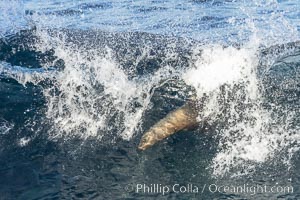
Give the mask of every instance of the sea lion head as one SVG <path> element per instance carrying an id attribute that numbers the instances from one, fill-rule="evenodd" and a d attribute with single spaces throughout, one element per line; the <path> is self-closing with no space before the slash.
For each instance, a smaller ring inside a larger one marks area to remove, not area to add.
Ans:
<path id="1" fill-rule="evenodd" d="M 152 131 L 149 131 L 143 135 L 140 141 L 140 143 L 138 147 L 139 150 L 144 150 L 154 145 L 157 141 L 156 136 L 155 138 L 152 132 Z"/>

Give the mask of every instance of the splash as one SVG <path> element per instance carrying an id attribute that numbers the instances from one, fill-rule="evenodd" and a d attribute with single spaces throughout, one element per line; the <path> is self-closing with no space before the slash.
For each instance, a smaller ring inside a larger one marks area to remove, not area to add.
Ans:
<path id="1" fill-rule="evenodd" d="M 208 119 L 209 124 L 217 124 L 216 133 L 219 138 L 218 152 L 213 159 L 211 167 L 214 175 L 221 176 L 231 172 L 231 176 L 246 174 L 254 171 L 258 163 L 263 163 L 277 156 L 291 145 L 295 143 L 295 138 L 298 128 L 289 125 L 295 122 L 299 114 L 295 108 L 280 108 L 277 105 L 270 109 L 263 105 L 269 105 L 269 100 L 265 93 L 262 81 L 258 78 L 259 54 L 257 50 L 257 41 L 255 41 L 239 48 L 229 47 L 226 48 L 218 46 L 207 47 L 200 51 L 196 50 L 194 53 L 194 68 L 187 70 L 183 77 L 187 83 L 195 87 L 199 98 L 206 96 L 207 100 L 205 107 L 199 114 L 201 119 Z M 284 117 L 275 112 L 279 109 L 285 113 L 289 113 L 289 117 L 285 114 Z"/>
<path id="2" fill-rule="evenodd" d="M 244 48 L 238 49 L 231 47 L 225 48 L 221 46 L 214 46 L 210 47 L 204 47 L 204 51 L 197 49 L 194 50 L 195 68 L 187 71 L 183 76 L 183 77 L 187 83 L 194 86 L 199 91 L 199 95 L 203 93 L 209 93 L 215 90 L 221 86 L 225 84 L 230 84 L 245 80 L 255 69 L 253 66 L 257 65 L 257 58 L 255 59 L 256 48 L 248 49 Z M 200 54 L 200 58 L 196 56 Z"/>
<path id="3" fill-rule="evenodd" d="M 195 48 L 190 64 L 195 67 L 185 70 L 162 65 L 156 73 L 142 77 L 131 77 L 132 72 L 121 67 L 117 61 L 113 59 L 114 53 L 108 48 L 99 50 L 86 48 L 66 41 L 65 37 L 62 32 L 55 36 L 49 35 L 44 30 L 37 34 L 42 38 L 41 43 L 37 44 L 38 49 L 45 51 L 45 46 L 55 49 L 55 56 L 65 62 L 65 68 L 56 76 L 56 86 L 43 90 L 48 102 L 47 117 L 54 122 L 51 138 L 63 138 L 78 137 L 85 139 L 92 137 L 100 139 L 107 136 L 111 138 L 121 137 L 127 140 L 131 139 L 144 120 L 143 114 L 149 107 L 152 96 L 151 90 L 161 81 L 171 78 L 175 74 L 183 78 L 185 82 L 196 88 L 198 98 L 207 97 L 207 102 L 203 110 L 199 115 L 203 118 L 209 119 L 209 124 L 217 124 L 214 134 L 218 137 L 218 152 L 212 160 L 211 168 L 214 176 L 221 176 L 231 172 L 232 176 L 246 174 L 253 172 L 258 164 L 271 160 L 281 152 L 295 142 L 295 136 L 298 128 L 287 125 L 293 123 L 297 117 L 297 111 L 290 113 L 288 118 L 282 119 L 276 111 L 277 108 L 268 108 L 263 105 L 268 104 L 268 99 L 265 95 L 263 84 L 258 75 L 258 69 L 260 62 L 259 46 L 260 40 L 255 37 L 248 43 L 238 48 L 233 46 L 225 47 L 217 45 L 209 45 Z M 291 108 L 279 108 L 283 112 L 290 112 Z M 130 69 L 135 69 L 132 65 Z"/>
<path id="4" fill-rule="evenodd" d="M 269 100 L 279 95 L 274 91 L 268 93 L 266 87 L 272 87 L 277 84 L 273 76 L 273 81 L 267 83 L 263 81 L 264 77 L 272 68 L 281 72 L 282 65 L 276 66 L 276 62 L 280 59 L 279 51 L 262 58 L 259 52 L 259 46 L 267 46 L 295 41 L 300 37 L 296 27 L 287 20 L 285 11 L 280 10 L 276 1 L 255 1 L 253 6 L 240 6 L 241 11 L 247 16 L 244 24 L 236 24 L 236 27 L 241 26 L 239 34 L 244 36 L 251 32 L 249 39 L 238 48 L 231 46 L 225 48 L 217 45 L 210 45 L 201 49 L 195 48 L 193 55 L 193 68 L 186 71 L 183 76 L 184 80 L 189 84 L 195 87 L 199 98 L 207 97 L 206 105 L 199 115 L 199 119 L 208 119 L 209 124 L 217 124 L 215 134 L 219 141 L 217 153 L 212 162 L 211 168 L 214 176 L 222 176 L 229 173 L 233 176 L 247 174 L 253 172 L 258 165 L 269 161 L 282 159 L 289 164 L 294 152 L 298 149 L 297 141 L 299 129 L 297 122 L 298 115 L 297 106 L 282 106 Z M 286 77 L 289 86 L 280 86 L 283 91 L 285 87 L 294 88 L 297 84 L 292 81 L 292 75 Z M 284 64 L 292 66 L 296 64 L 288 62 Z M 296 89 L 289 91 L 294 95 Z M 262 18 L 258 13 L 265 13 Z M 283 54 L 289 54 L 286 49 Z M 297 66 L 295 74 L 299 73 Z M 295 80 L 300 78 L 297 74 Z M 231 23 L 235 23 L 232 17 Z M 287 164 L 287 168 L 292 167 Z"/>
<path id="5" fill-rule="evenodd" d="M 36 48 L 41 51 L 46 51 L 48 47 L 54 49 L 56 58 L 64 60 L 64 69 L 57 74 L 55 86 L 44 90 L 48 103 L 47 117 L 53 120 L 55 129 L 53 131 L 52 138 L 71 137 L 79 137 L 83 139 L 91 137 L 100 139 L 104 136 L 109 136 L 111 139 L 115 137 L 121 137 L 127 140 L 131 139 L 134 133 L 139 127 L 143 113 L 147 108 L 151 98 L 151 94 L 150 90 L 162 80 L 171 76 L 173 68 L 167 66 L 154 73 L 153 76 L 145 77 L 130 78 L 131 72 L 125 70 L 113 59 L 113 53 L 110 48 L 102 49 L 92 49 L 88 50 L 85 46 L 79 46 L 65 40 L 64 33 L 58 32 L 58 35 L 51 35 L 46 31 L 41 30 L 38 34 L 41 39 L 41 43 L 36 44 Z"/>

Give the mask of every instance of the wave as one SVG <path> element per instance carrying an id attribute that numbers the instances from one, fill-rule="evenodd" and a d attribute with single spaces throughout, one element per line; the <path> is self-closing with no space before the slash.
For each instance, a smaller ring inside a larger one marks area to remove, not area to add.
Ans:
<path id="1" fill-rule="evenodd" d="M 148 120 L 153 122 L 165 113 L 183 104 L 185 100 L 196 94 L 200 104 L 204 103 L 204 108 L 199 114 L 199 119 L 207 119 L 204 126 L 213 128 L 196 130 L 200 134 L 209 134 L 216 139 L 219 151 L 213 158 L 211 166 L 215 175 L 221 175 L 235 168 L 241 167 L 243 172 L 247 173 L 255 168 L 256 163 L 262 163 L 276 156 L 285 156 L 281 153 L 297 141 L 299 112 L 297 101 L 299 97 L 299 62 L 298 57 L 299 43 L 297 42 L 266 48 L 262 48 L 255 39 L 247 44 L 226 47 L 218 45 L 204 44 L 195 40 L 142 33 L 113 33 L 97 31 L 61 30 L 37 30 L 25 31 L 8 40 L 8 46 L 23 46 L 17 54 L 6 51 L 7 45 L 3 44 L 1 52 L 7 52 L 0 66 L 2 77 L 12 78 L 24 85 L 31 83 L 38 85 L 46 79 L 51 80 L 51 84 L 43 84 L 43 94 L 46 100 L 46 108 L 45 115 L 51 125 L 47 133 L 50 139 L 69 138 L 76 138 L 114 141 L 119 138 L 130 140 L 134 138 L 151 125 Z M 13 56 L 19 58 L 23 51 L 38 55 L 36 67 L 15 66 L 11 64 Z M 253 163 L 242 167 L 245 162 Z M 22 38 L 32 38 L 27 41 Z M 290 148 L 297 149 L 297 145 Z"/>

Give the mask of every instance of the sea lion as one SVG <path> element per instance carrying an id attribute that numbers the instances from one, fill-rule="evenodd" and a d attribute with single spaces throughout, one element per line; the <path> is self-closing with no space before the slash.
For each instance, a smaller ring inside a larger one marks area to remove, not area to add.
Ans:
<path id="1" fill-rule="evenodd" d="M 188 102 L 181 107 L 175 110 L 170 113 L 164 118 L 162 119 L 149 129 L 142 137 L 140 143 L 138 147 L 139 150 L 145 150 L 150 147 L 152 146 L 159 141 L 181 130 L 195 128 L 199 124 L 198 115 L 199 111 L 199 107 L 197 105 L 196 101 L 192 100 L 189 100 Z"/>

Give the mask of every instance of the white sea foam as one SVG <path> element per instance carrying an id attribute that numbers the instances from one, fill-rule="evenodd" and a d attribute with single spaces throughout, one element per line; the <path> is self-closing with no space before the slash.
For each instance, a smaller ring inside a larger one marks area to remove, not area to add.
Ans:
<path id="1" fill-rule="evenodd" d="M 232 84 L 237 83 L 246 79 L 254 70 L 256 65 L 257 59 L 253 58 L 255 55 L 255 48 L 251 49 L 242 48 L 238 49 L 231 47 L 225 48 L 221 46 L 214 46 L 210 47 L 205 47 L 199 58 L 193 58 L 196 60 L 194 64 L 196 68 L 189 70 L 185 73 L 183 77 L 187 83 L 195 87 L 200 93 L 198 94 L 208 93 L 212 92 L 217 89 L 221 86 L 225 84 Z M 193 54 L 199 55 L 198 53 L 199 49 L 195 49 L 195 53 Z"/>
<path id="2" fill-rule="evenodd" d="M 183 76 L 186 82 L 196 88 L 198 97 L 202 97 L 204 93 L 209 97 L 203 111 L 201 111 L 201 117 L 206 118 L 212 123 L 216 122 L 220 124 L 217 129 L 220 138 L 219 143 L 218 152 L 213 159 L 211 167 L 214 175 L 223 175 L 230 170 L 232 175 L 247 173 L 254 170 L 257 163 L 262 163 L 273 157 L 288 146 L 295 141 L 294 136 L 298 129 L 285 125 L 296 120 L 296 112 L 290 114 L 290 119 L 280 120 L 280 116 L 274 111 L 279 108 L 267 109 L 261 105 L 267 100 L 263 95 L 261 83 L 258 79 L 257 74 L 257 70 L 259 58 L 256 51 L 257 47 L 257 41 L 252 42 L 240 48 L 229 47 L 225 48 L 218 46 L 206 47 L 200 55 L 198 49 L 194 53 L 194 64 L 195 68 L 188 70 Z M 243 173 L 239 171 L 233 172 L 235 168 L 243 168 Z"/>
<path id="3" fill-rule="evenodd" d="M 21 138 L 18 142 L 18 145 L 22 147 L 24 147 L 28 145 L 31 140 L 31 138 L 25 137 Z"/>
<path id="4" fill-rule="evenodd" d="M 110 49 L 106 49 L 105 55 L 99 53 L 97 49 L 87 50 L 73 44 L 65 42 L 63 34 L 56 37 L 48 35 L 47 31 L 42 31 L 37 34 L 42 38 L 43 42 L 36 45 L 39 50 L 44 51 L 49 47 L 54 49 L 57 57 L 64 60 L 65 68 L 56 77 L 56 82 L 55 87 L 43 90 L 48 102 L 48 110 L 47 114 L 48 118 L 53 119 L 55 129 L 52 134 L 52 137 L 74 137 L 86 138 L 90 137 L 101 138 L 105 135 L 111 135 L 112 139 L 117 136 L 127 140 L 131 138 L 139 126 L 144 111 L 146 110 L 151 98 L 150 90 L 160 81 L 169 77 L 173 68 L 166 66 L 157 71 L 153 76 L 149 77 L 129 79 L 130 72 L 124 71 L 117 62 L 112 59 L 112 54 Z"/>
<path id="5" fill-rule="evenodd" d="M 34 69 L 18 66 L 13 66 L 10 64 L 6 62 L 0 61 L 0 77 L 2 76 L 7 78 L 11 78 L 14 79 L 24 86 L 28 83 L 32 83 L 36 85 L 43 81 L 47 79 L 51 79 L 51 80 L 55 79 L 55 77 L 57 73 L 57 71 L 53 70 L 48 70 L 40 68 Z"/>
<path id="6" fill-rule="evenodd" d="M 14 126 L 14 125 L 6 120 L 2 119 L 0 119 L 0 134 L 4 135 L 9 133 L 9 132 Z"/>

